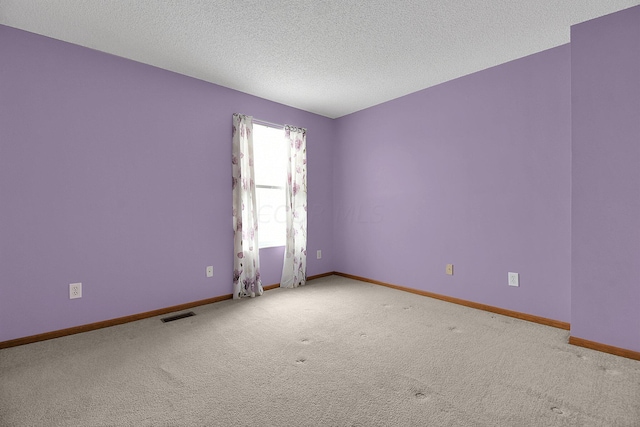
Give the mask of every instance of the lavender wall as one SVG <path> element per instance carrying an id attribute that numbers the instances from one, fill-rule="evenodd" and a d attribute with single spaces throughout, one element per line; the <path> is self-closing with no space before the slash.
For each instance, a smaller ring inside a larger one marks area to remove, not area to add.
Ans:
<path id="1" fill-rule="evenodd" d="M 269 121 L 308 127 L 309 162 L 309 276 L 335 270 L 572 323 L 571 335 L 640 352 L 640 285 L 640 168 L 640 6 L 572 27 L 572 43 L 439 85 L 344 117 L 332 120 L 149 66 L 6 27 L 0 26 L 0 339 L 7 340 L 231 293 L 230 167 L 230 116 L 237 111 Z M 261 250 L 264 283 L 277 283 L 281 272 L 282 248 Z M 84 298 L 72 301 L 67 296 L 69 282 L 84 282 Z M 507 271 L 521 273 L 521 288 L 506 286 Z M 214 264 L 215 278 L 205 279 L 204 266 Z M 444 264 L 455 263 L 455 276 L 444 275 Z M 315 260 L 315 250 L 323 249 L 323 260 Z"/>
<path id="2" fill-rule="evenodd" d="M 332 181 L 334 125 L 332 120 L 149 66 L 0 25 L 0 265 L 0 341 L 17 338 L 232 293 L 231 169 L 231 113 L 240 112 L 273 122 L 308 127 L 309 235 L 309 251 L 323 250 L 323 260 L 308 257 L 308 273 L 312 275 L 332 271 Z M 263 250 L 263 276 L 265 285 L 280 282 L 282 249 Z M 84 295 L 81 300 L 68 300 L 68 283 L 82 282 Z M 205 279 L 205 265 L 214 265 L 214 279 Z"/>
<path id="3" fill-rule="evenodd" d="M 563 321 L 570 319 L 570 48 L 566 45 L 455 80 L 338 119 L 335 172 L 335 266 L 338 271 Z M 507 287 L 508 271 L 520 273 L 521 287 Z M 445 263 L 454 263 L 455 276 L 445 276 Z"/>
<path id="4" fill-rule="evenodd" d="M 640 351 L 640 223 L 640 6 L 573 26 L 572 30 L 572 253 L 572 336 L 633 350 Z"/>

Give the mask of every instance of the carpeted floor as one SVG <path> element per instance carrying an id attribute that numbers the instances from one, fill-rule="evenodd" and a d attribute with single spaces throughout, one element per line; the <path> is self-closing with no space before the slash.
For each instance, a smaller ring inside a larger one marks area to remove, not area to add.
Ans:
<path id="1" fill-rule="evenodd" d="M 526 426 L 640 426 L 640 362 L 566 344 L 568 332 L 349 279 L 333 276 L 312 281 L 303 288 L 270 290 L 257 299 L 231 300 L 192 309 L 198 315 L 166 324 L 154 317 L 128 324 L 0 351 L 0 426 Z"/>

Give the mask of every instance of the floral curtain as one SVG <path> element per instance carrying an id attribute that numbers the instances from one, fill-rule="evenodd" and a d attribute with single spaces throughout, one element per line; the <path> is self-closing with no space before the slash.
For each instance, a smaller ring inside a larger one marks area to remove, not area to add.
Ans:
<path id="1" fill-rule="evenodd" d="M 233 114 L 232 163 L 233 213 L 234 245 L 234 259 L 233 298 L 235 299 L 247 296 L 254 297 L 263 293 L 263 289 L 260 277 L 257 210 L 254 176 L 253 137 L 252 132 L 253 128 L 252 117 L 238 114 Z"/>
<path id="2" fill-rule="evenodd" d="M 286 241 L 283 270 L 280 287 L 291 288 L 304 285 L 306 281 L 306 269 L 307 217 L 306 137 L 306 129 L 286 125 L 285 130 L 285 138 L 288 143 L 288 171 L 286 187 Z"/>

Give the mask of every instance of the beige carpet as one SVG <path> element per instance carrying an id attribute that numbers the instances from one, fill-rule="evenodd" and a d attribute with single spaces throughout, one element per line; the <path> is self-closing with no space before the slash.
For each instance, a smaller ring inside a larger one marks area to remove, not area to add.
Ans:
<path id="1" fill-rule="evenodd" d="M 366 283 L 333 276 L 309 282 L 307 286 L 293 290 L 275 289 L 255 299 L 228 301 L 192 309 L 198 315 L 166 324 L 155 318 L 101 330 L 0 351 L 0 426 L 640 426 L 640 362 L 568 345 L 568 332 Z"/>

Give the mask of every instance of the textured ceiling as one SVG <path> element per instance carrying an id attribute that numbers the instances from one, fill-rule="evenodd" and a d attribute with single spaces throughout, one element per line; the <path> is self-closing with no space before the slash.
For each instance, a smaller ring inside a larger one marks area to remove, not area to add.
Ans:
<path id="1" fill-rule="evenodd" d="M 82 0 L 0 0 L 0 23 L 167 69 L 315 113 L 334 118 L 477 71 L 569 42 L 570 25 L 640 4 L 640 0 L 486 0 L 482 1 L 420 0 L 393 1 L 389 0 Z"/>

